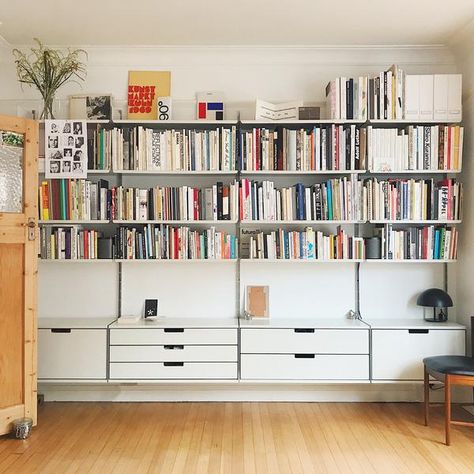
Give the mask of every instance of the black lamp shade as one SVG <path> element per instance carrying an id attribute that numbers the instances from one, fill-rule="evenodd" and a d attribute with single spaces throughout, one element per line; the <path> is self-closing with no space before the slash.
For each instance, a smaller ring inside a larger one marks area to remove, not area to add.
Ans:
<path id="1" fill-rule="evenodd" d="M 436 308 L 444 308 L 453 306 L 453 302 L 450 296 L 443 290 L 436 288 L 431 288 L 422 292 L 418 297 L 417 301 L 417 305 L 420 306 Z"/>

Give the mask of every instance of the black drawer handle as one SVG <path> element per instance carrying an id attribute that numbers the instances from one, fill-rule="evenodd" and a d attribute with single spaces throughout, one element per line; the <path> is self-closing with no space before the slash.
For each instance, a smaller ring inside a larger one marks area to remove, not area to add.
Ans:
<path id="1" fill-rule="evenodd" d="M 429 332 L 429 330 L 427 329 L 410 329 L 408 330 L 409 334 L 428 334 Z"/>
<path id="2" fill-rule="evenodd" d="M 182 345 L 165 345 L 164 348 L 166 350 L 183 350 L 184 348 L 184 346 Z"/>
<path id="3" fill-rule="evenodd" d="M 164 332 L 167 333 L 182 333 L 184 332 L 184 328 L 164 328 Z"/>
<path id="4" fill-rule="evenodd" d="M 294 331 L 296 333 L 314 333 L 315 331 L 315 329 L 313 328 L 295 328 Z"/>
<path id="5" fill-rule="evenodd" d="M 294 357 L 298 359 L 304 359 L 302 358 L 309 359 L 313 359 L 315 358 L 315 354 L 294 354 Z"/>
<path id="6" fill-rule="evenodd" d="M 71 333 L 71 329 L 69 328 L 52 328 L 51 331 L 53 333 Z"/>
<path id="7" fill-rule="evenodd" d="M 184 362 L 164 362 L 164 366 L 167 367 L 182 367 L 184 366 Z"/>

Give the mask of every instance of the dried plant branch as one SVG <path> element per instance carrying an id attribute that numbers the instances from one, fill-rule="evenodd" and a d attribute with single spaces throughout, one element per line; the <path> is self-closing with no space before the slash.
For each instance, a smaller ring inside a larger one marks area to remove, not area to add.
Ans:
<path id="1" fill-rule="evenodd" d="M 75 82 L 84 81 L 86 76 L 86 69 L 85 65 L 81 60 L 82 56 L 87 59 L 87 52 L 82 49 L 77 49 L 73 50 L 69 49 L 65 52 L 45 47 L 38 38 L 34 38 L 37 47 L 32 47 L 30 52 L 27 54 L 15 48 L 12 52 L 14 57 L 17 70 L 17 76 L 20 83 L 36 87 L 41 94 L 45 103 L 45 108 L 52 112 L 52 101 L 57 90 L 63 85 L 68 82 Z"/>

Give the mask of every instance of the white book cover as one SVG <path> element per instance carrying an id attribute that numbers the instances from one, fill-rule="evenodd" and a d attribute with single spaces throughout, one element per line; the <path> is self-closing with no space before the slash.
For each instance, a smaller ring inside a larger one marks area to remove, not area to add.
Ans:
<path id="1" fill-rule="evenodd" d="M 423 120 L 433 120 L 433 97 L 434 75 L 419 75 L 419 118 Z"/>
<path id="2" fill-rule="evenodd" d="M 417 120 L 420 118 L 419 111 L 419 85 L 420 87 L 419 75 L 405 75 L 405 107 L 404 116 L 406 120 Z"/>
<path id="3" fill-rule="evenodd" d="M 447 119 L 451 121 L 461 121 L 462 117 L 462 74 L 449 74 L 448 77 L 448 110 Z"/>
<path id="4" fill-rule="evenodd" d="M 340 117 L 343 121 L 347 118 L 346 109 L 346 84 L 347 80 L 345 77 L 341 77 L 340 80 Z"/>
<path id="5" fill-rule="evenodd" d="M 442 121 L 447 120 L 448 114 L 448 74 L 435 74 L 434 77 L 434 86 L 433 93 L 434 97 L 433 102 L 434 102 L 433 107 L 433 119 Z"/>
<path id="6" fill-rule="evenodd" d="M 288 170 L 292 170 L 292 171 L 296 170 L 296 137 L 297 131 L 295 130 L 288 130 L 288 146 L 287 150 L 288 154 L 287 158 L 288 162 Z"/>
<path id="7" fill-rule="evenodd" d="M 284 103 L 276 104 L 257 99 L 256 103 L 255 120 L 282 121 L 280 120 L 298 120 L 298 108 L 303 105 L 302 101 L 293 101 Z"/>

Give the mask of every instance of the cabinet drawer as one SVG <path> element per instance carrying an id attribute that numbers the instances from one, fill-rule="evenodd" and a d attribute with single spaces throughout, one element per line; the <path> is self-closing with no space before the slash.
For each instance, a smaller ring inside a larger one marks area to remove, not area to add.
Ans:
<path id="1" fill-rule="evenodd" d="M 263 329 L 241 329 L 241 349 L 242 353 L 288 353 L 292 354 L 302 352 L 322 354 L 369 354 L 369 331 L 363 329 L 359 330 L 349 329 L 292 329 L 267 328 Z"/>
<path id="2" fill-rule="evenodd" d="M 465 355 L 465 330 L 410 330 L 406 329 L 402 330 L 372 330 L 372 379 L 377 380 L 423 380 L 423 365 L 422 361 L 424 357 L 440 355 Z"/>
<path id="3" fill-rule="evenodd" d="M 203 363 L 193 362 L 189 363 L 183 362 L 166 362 L 162 363 L 110 363 L 110 379 L 127 379 L 131 380 L 160 379 L 237 379 L 237 363 Z"/>
<path id="4" fill-rule="evenodd" d="M 199 362 L 237 362 L 237 346 L 226 345 L 202 346 L 176 345 L 157 346 L 144 345 L 140 346 L 110 346 L 110 362 L 152 362 L 181 361 L 188 362 L 192 361 Z"/>
<path id="5" fill-rule="evenodd" d="M 213 344 L 237 344 L 237 329 L 225 329 L 221 328 L 215 329 L 174 328 L 152 329 L 148 328 L 140 329 L 126 328 L 128 329 L 116 329 L 114 328 L 110 330 L 110 344 L 115 345 L 155 345 L 188 344 L 200 345 Z"/>
<path id="6" fill-rule="evenodd" d="M 106 329 L 39 329 L 38 334 L 38 379 L 106 379 L 106 350 L 107 346 Z"/>
<path id="7" fill-rule="evenodd" d="M 241 379 L 297 380 L 369 380 L 369 355 L 314 355 L 314 358 L 300 358 L 292 354 L 242 354 L 241 359 Z"/>

